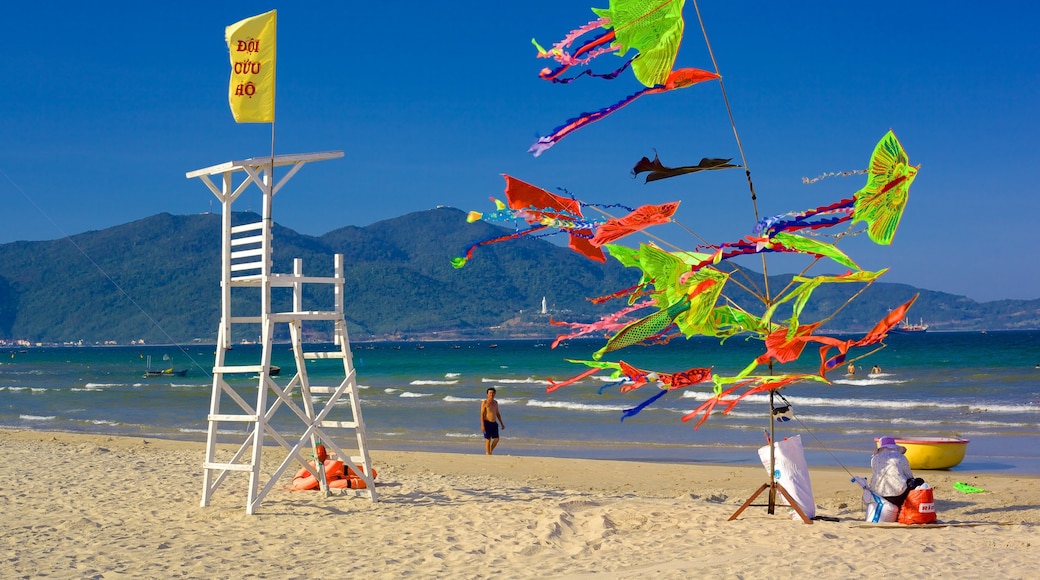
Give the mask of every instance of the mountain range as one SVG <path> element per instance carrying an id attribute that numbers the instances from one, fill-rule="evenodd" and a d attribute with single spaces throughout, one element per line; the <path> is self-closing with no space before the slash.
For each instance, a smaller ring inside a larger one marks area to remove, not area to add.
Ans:
<path id="1" fill-rule="evenodd" d="M 638 273 L 610 259 L 604 265 L 542 239 L 523 239 L 478 248 L 467 266 L 456 270 L 449 261 L 475 242 L 511 232 L 483 221 L 467 225 L 464 212 L 450 207 L 412 213 L 362 227 L 348 226 L 314 237 L 274 224 L 274 272 L 291 272 L 293 258 L 301 258 L 305 275 L 331 276 L 334 253 L 344 253 L 346 318 L 352 340 L 508 337 L 549 337 L 565 332 L 549 320 L 590 322 L 619 308 L 615 301 L 599 306 L 588 299 L 607 295 L 638 283 Z M 111 341 L 124 344 L 137 339 L 150 343 L 214 342 L 220 315 L 220 215 L 173 215 L 164 213 L 126 224 L 50 241 L 21 241 L 0 245 L 0 338 L 50 343 Z M 1040 328 L 1040 300 L 1004 300 L 980 303 L 966 297 L 878 281 L 828 323 L 831 331 L 859 332 L 869 329 L 892 308 L 920 293 L 909 317 L 926 321 L 933 330 L 995 330 Z M 818 288 L 800 317 L 806 321 L 828 316 L 858 290 L 849 284 L 831 284 Z M 260 220 L 257 214 L 236 213 L 232 220 L 241 224 Z M 783 287 L 791 275 L 770 276 L 770 287 Z M 275 309 L 287 309 L 288 297 L 275 297 Z M 308 297 L 316 301 L 331 299 L 319 290 Z M 248 308 L 249 299 L 237 299 L 235 309 Z M 745 298 L 736 289 L 730 297 L 739 302 Z M 233 337 L 237 340 L 257 339 L 253 334 Z"/>

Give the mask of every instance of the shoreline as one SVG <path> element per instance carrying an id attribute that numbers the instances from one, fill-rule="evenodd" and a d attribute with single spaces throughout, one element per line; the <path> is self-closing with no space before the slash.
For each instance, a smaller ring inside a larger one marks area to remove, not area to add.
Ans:
<path id="1" fill-rule="evenodd" d="M 254 516 L 244 514 L 246 477 L 234 473 L 214 495 L 210 506 L 200 508 L 203 442 L 55 432 L 0 430 L 0 461 L 9 466 L 10 484 L 0 490 L 0 501 L 9 515 L 0 526 L 6 557 L 0 564 L 0 576 L 262 577 L 313 577 L 319 569 L 381 577 L 526 578 L 685 578 L 699 575 L 848 577 L 849 572 L 915 578 L 945 570 L 1005 578 L 1031 578 L 1040 512 L 1040 476 L 986 473 L 925 471 L 916 474 L 933 486 L 939 526 L 868 526 L 864 521 L 860 490 L 842 469 L 809 467 L 817 515 L 838 519 L 806 525 L 778 505 L 774 516 L 755 503 L 733 521 L 726 521 L 768 477 L 762 466 L 657 463 L 523 456 L 372 450 L 380 500 L 288 491 L 291 475 L 281 478 Z M 282 459 L 281 447 L 264 448 L 264 471 Z M 958 481 L 986 490 L 968 495 L 952 489 Z"/>
<path id="2" fill-rule="evenodd" d="M 706 472 L 713 479 L 719 477 L 719 472 L 730 472 L 734 475 L 749 476 L 749 480 L 761 480 L 749 485 L 752 490 L 760 483 L 768 483 L 768 473 L 756 462 L 718 462 L 695 460 L 682 461 L 615 458 L 582 458 L 527 454 L 499 453 L 489 457 L 475 448 L 468 452 L 383 449 L 370 449 L 370 455 L 405 464 L 404 473 L 415 474 L 415 470 L 432 471 L 435 464 L 438 472 L 450 475 L 473 475 L 489 473 L 488 467 L 479 461 L 486 460 L 523 464 L 558 473 L 550 478 L 566 484 L 588 486 L 601 490 L 612 490 L 619 484 L 630 485 L 639 480 L 652 479 L 676 472 L 695 481 Z M 20 430 L 0 428 L 0 442 L 21 443 L 30 442 L 59 445 L 107 445 L 124 449 L 139 448 L 178 451 L 198 451 L 199 477 L 206 442 L 194 440 L 52 431 Z M 861 490 L 849 481 L 852 475 L 869 475 L 870 465 L 855 466 L 851 473 L 838 466 L 821 466 L 808 463 L 815 491 L 821 487 L 829 495 L 841 493 L 845 487 L 858 498 Z M 957 481 L 980 480 L 1008 481 L 1031 480 L 1040 484 L 1040 476 L 1036 474 L 941 470 L 918 470 L 918 474 L 929 482 L 952 483 Z M 573 465 L 604 464 L 617 474 L 609 482 L 597 486 L 582 478 L 588 466 L 577 478 L 564 466 Z M 528 482 L 528 478 L 512 470 L 507 470 L 496 475 L 520 483 Z M 276 443 L 264 446 L 265 463 L 283 450 Z M 238 444 L 220 443 L 220 447 L 232 449 Z M 1040 498 L 1040 485 L 1036 492 Z"/>
<path id="3" fill-rule="evenodd" d="M 564 460 L 609 460 L 630 463 L 755 467 L 759 465 L 757 450 L 766 443 L 754 445 L 735 443 L 731 444 L 708 440 L 696 443 L 661 443 L 643 442 L 628 444 L 616 441 L 600 442 L 517 439 L 507 433 L 499 452 L 521 457 L 540 457 Z M 965 460 L 949 470 L 937 470 L 936 473 L 1040 477 L 1040 456 L 1010 454 L 1019 438 L 973 436 Z M 437 441 L 419 439 L 405 440 L 369 434 L 369 447 L 391 452 L 414 453 L 440 453 L 464 456 L 483 452 L 482 440 L 478 433 L 466 438 L 453 438 Z M 842 447 L 822 447 L 810 437 L 803 437 L 804 453 L 810 469 L 849 471 L 856 475 L 869 475 L 870 449 Z M 103 432 L 99 430 L 83 431 L 20 428 L 0 425 L 0 432 L 32 432 L 44 434 L 65 434 L 88 437 L 107 437 L 141 439 L 203 445 L 206 435 L 204 430 L 172 433 L 136 433 L 124 431 Z M 239 439 L 225 435 L 218 440 L 222 444 L 239 444 Z M 1033 437 L 1021 437 L 1021 444 L 1029 446 Z M 265 447 L 277 447 L 276 443 L 269 440 Z M 788 436 L 805 435 L 795 432 Z"/>

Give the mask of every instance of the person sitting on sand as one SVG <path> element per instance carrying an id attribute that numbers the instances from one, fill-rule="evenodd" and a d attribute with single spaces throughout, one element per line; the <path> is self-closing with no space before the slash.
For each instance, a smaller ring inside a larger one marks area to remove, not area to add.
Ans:
<path id="1" fill-rule="evenodd" d="M 871 458 L 872 475 L 869 484 L 870 489 L 883 498 L 898 507 L 902 505 L 911 489 L 920 485 L 915 479 L 908 460 L 905 456 L 906 448 L 897 444 L 892 436 L 881 437 L 877 448 Z"/>
<path id="2" fill-rule="evenodd" d="M 492 387 L 487 389 L 487 398 L 481 404 L 481 427 L 483 435 L 485 439 L 485 450 L 487 455 L 491 455 L 499 442 L 499 423 L 504 430 L 504 424 L 499 409 L 499 404 L 495 399 L 496 389 Z"/>

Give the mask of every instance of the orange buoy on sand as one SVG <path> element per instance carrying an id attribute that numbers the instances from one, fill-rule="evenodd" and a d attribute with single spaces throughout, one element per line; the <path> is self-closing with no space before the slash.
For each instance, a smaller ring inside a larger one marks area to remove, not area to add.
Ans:
<path id="1" fill-rule="evenodd" d="M 352 469 L 346 466 L 342 460 L 326 459 L 323 463 L 327 484 L 330 489 L 363 489 L 367 487 L 365 481 Z M 303 467 L 294 475 L 292 489 L 294 491 L 315 490 L 320 489 L 318 479 L 308 468 Z M 372 478 L 376 478 L 376 470 L 372 468 Z M 316 462 L 310 461 L 311 468 L 316 468 Z"/>
<path id="2" fill-rule="evenodd" d="M 327 479 L 331 480 L 340 478 L 344 476 L 344 468 L 345 470 L 344 462 L 340 460 L 325 460 L 324 465 Z"/>

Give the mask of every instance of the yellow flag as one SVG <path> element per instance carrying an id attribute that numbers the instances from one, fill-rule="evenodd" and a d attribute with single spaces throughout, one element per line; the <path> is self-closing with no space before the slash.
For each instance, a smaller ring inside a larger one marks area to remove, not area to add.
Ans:
<path id="1" fill-rule="evenodd" d="M 226 28 L 225 37 L 230 52 L 231 70 L 229 93 L 230 108 L 237 123 L 274 123 L 276 44 L 276 9 L 266 13 L 242 20 Z"/>

